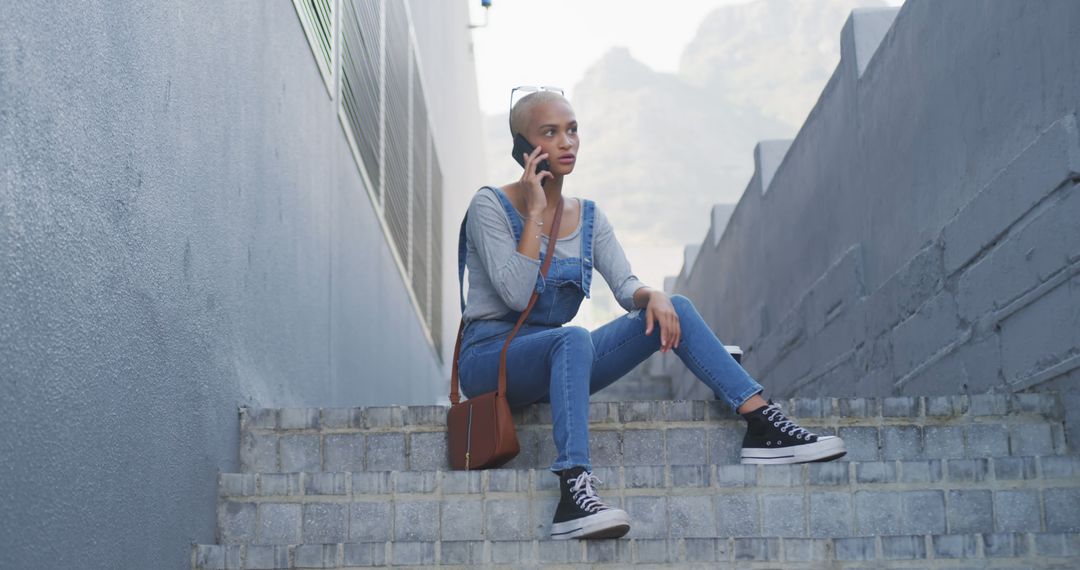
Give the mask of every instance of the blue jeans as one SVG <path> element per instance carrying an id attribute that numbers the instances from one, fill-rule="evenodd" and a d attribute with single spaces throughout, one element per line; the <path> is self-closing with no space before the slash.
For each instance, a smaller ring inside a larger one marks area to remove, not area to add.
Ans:
<path id="1" fill-rule="evenodd" d="M 613 383 L 660 348 L 660 324 L 654 321 L 653 333 L 645 335 L 645 309 L 636 309 L 591 331 L 580 326 L 554 326 L 523 323 L 507 350 L 508 400 L 513 409 L 537 402 L 550 401 L 553 420 L 553 435 L 558 454 L 550 469 L 557 472 L 577 465 L 590 470 L 588 408 L 589 395 Z M 762 390 L 761 386 L 738 364 L 704 321 L 689 298 L 676 293 L 670 299 L 679 317 L 681 335 L 678 347 L 673 350 L 693 373 L 734 409 Z M 462 390 L 467 396 L 493 391 L 497 386 L 500 354 L 506 339 L 516 322 L 496 320 L 475 320 L 464 329 L 459 360 L 459 378 Z"/>

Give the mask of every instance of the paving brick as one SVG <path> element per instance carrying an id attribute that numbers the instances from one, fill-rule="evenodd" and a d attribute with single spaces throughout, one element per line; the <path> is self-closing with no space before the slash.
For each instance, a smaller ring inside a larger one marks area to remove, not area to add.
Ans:
<path id="1" fill-rule="evenodd" d="M 677 400 L 675 401 L 664 401 L 663 406 L 664 421 L 672 422 L 699 421 L 705 420 L 705 402 L 697 400 Z"/>
<path id="2" fill-rule="evenodd" d="M 486 504 L 485 523 L 486 537 L 491 540 L 512 540 L 534 537 L 530 529 L 529 504 L 528 499 L 500 499 L 496 500 L 488 500 Z"/>
<path id="3" fill-rule="evenodd" d="M 875 539 L 871 537 L 849 537 L 845 538 L 838 538 L 834 540 L 835 555 L 837 560 L 843 561 L 858 560 L 872 560 L 876 559 L 876 550 Z"/>
<path id="4" fill-rule="evenodd" d="M 664 464 L 664 434 L 658 429 L 627 429 L 622 432 L 622 452 L 629 462 L 636 464 L 653 464 L 660 465 Z"/>
<path id="5" fill-rule="evenodd" d="M 1080 553 L 1080 535 L 1073 533 L 1041 533 L 1035 535 L 1035 553 L 1040 556 L 1064 558 L 1067 557 L 1075 559 Z"/>
<path id="6" fill-rule="evenodd" d="M 430 426 L 441 427 L 446 426 L 447 408 L 443 406 L 428 405 L 430 406 L 408 406 L 403 412 L 403 424 L 413 426 Z"/>
<path id="7" fill-rule="evenodd" d="M 586 554 L 585 561 L 590 564 L 601 564 L 628 563 L 632 562 L 632 547 L 628 541 L 616 540 L 592 540 L 586 541 Z"/>
<path id="8" fill-rule="evenodd" d="M 900 494 L 895 492 L 857 491 L 855 495 L 855 509 L 856 533 L 865 535 L 882 534 L 898 534 L 901 527 L 901 509 Z"/>
<path id="9" fill-rule="evenodd" d="M 953 482 L 981 482 L 986 480 L 989 475 L 989 463 L 987 459 L 983 458 L 977 458 L 975 459 L 952 459 L 946 461 L 949 480 Z"/>
<path id="10" fill-rule="evenodd" d="M 689 538 L 684 541 L 685 555 L 686 562 L 691 563 L 696 563 L 715 562 L 717 558 L 716 538 Z"/>
<path id="11" fill-rule="evenodd" d="M 926 548 L 924 536 L 886 536 L 881 538 L 882 542 L 882 554 L 884 559 L 889 560 L 901 560 L 922 559 L 926 558 Z"/>
<path id="12" fill-rule="evenodd" d="M 753 536 L 761 533 L 759 507 L 757 497 L 752 494 L 738 493 L 740 494 L 723 494 L 715 497 L 716 511 L 716 519 L 718 523 L 718 536 Z"/>
<path id="13" fill-rule="evenodd" d="M 330 569 L 338 567 L 337 558 L 338 548 L 337 544 L 301 544 L 294 547 L 295 566 L 299 568 L 310 569 Z"/>
<path id="14" fill-rule="evenodd" d="M 560 540 L 540 540 L 538 543 L 538 553 L 537 557 L 539 562 L 549 564 L 553 563 L 558 564 L 572 563 L 581 562 L 583 555 L 583 546 L 585 541 L 569 540 L 564 541 Z M 639 545 L 641 541 L 637 541 Z"/>
<path id="15" fill-rule="evenodd" d="M 1074 455 L 1067 455 L 1063 456 L 1045 456 L 1040 458 L 1042 466 L 1042 477 L 1049 479 L 1066 479 L 1080 476 L 1080 456 Z"/>
<path id="16" fill-rule="evenodd" d="M 293 496 L 300 495 L 302 492 L 300 473 L 258 473 L 259 485 L 259 496 Z"/>
<path id="17" fill-rule="evenodd" d="M 821 539 L 810 539 L 788 538 L 783 540 L 783 544 L 784 560 L 788 562 L 818 562 L 825 561 L 829 553 L 828 545 L 828 541 Z"/>
<path id="18" fill-rule="evenodd" d="M 1008 413 L 1009 409 L 1009 398 L 1008 394 L 989 393 L 984 394 L 974 394 L 969 396 L 969 414 L 977 416 L 1004 415 Z"/>
<path id="19" fill-rule="evenodd" d="M 882 428 L 882 458 L 888 460 L 898 459 L 902 460 L 919 459 L 924 456 L 923 436 L 922 429 L 916 426 L 890 426 Z"/>
<path id="20" fill-rule="evenodd" d="M 921 415 L 921 402 L 919 397 L 903 396 L 901 397 L 889 397 L 883 398 L 881 402 L 882 408 L 882 417 L 888 417 L 917 418 Z"/>
<path id="21" fill-rule="evenodd" d="M 441 524 L 441 540 L 462 540 L 475 539 L 483 536 L 483 503 L 479 496 L 474 498 L 462 498 L 443 502 L 440 514 Z"/>
<path id="22" fill-rule="evenodd" d="M 790 537 L 802 537 L 807 536 L 806 521 L 806 512 L 802 493 L 780 493 L 762 495 L 762 518 L 763 534 L 769 536 Z"/>
<path id="23" fill-rule="evenodd" d="M 1050 532 L 1080 532 L 1080 488 L 1053 488 L 1042 491 L 1046 514 L 1046 530 Z"/>
<path id="24" fill-rule="evenodd" d="M 825 537 L 848 536 L 852 534 L 853 529 L 852 506 L 851 494 L 847 492 L 814 492 L 809 495 L 810 511 L 808 535 L 812 537 Z"/>
<path id="25" fill-rule="evenodd" d="M 844 440 L 847 453 L 843 458 L 848 461 L 875 461 L 881 459 L 878 427 L 840 427 L 837 434 Z"/>
<path id="26" fill-rule="evenodd" d="M 984 531 L 993 527 L 991 492 L 986 490 L 951 490 L 948 494 L 948 505 L 947 509 L 948 523 L 948 533 L 967 533 Z"/>
<path id="27" fill-rule="evenodd" d="M 624 423 L 637 422 L 645 422 L 656 421 L 661 415 L 660 401 L 626 401 L 617 404 L 618 414 L 619 420 Z"/>
<path id="28" fill-rule="evenodd" d="M 403 418 L 403 409 L 398 406 L 391 406 L 389 407 L 369 407 L 364 410 L 364 418 L 363 425 L 365 429 L 402 427 L 404 425 Z"/>
<path id="29" fill-rule="evenodd" d="M 1036 461 L 1034 457 L 998 457 L 993 460 L 994 466 L 995 478 L 1000 481 L 1013 480 L 1028 480 L 1033 479 L 1037 476 Z M 1045 471 L 1045 460 L 1050 458 L 1043 458 L 1044 462 L 1044 473 Z"/>
<path id="30" fill-rule="evenodd" d="M 1004 426 L 991 424 L 974 424 L 965 426 L 966 452 L 966 457 L 997 457 L 1009 455 L 1009 440 L 1007 430 Z"/>
<path id="31" fill-rule="evenodd" d="M 347 566 L 370 567 L 385 566 L 387 562 L 386 543 L 382 542 L 348 542 L 343 545 L 343 564 Z"/>
<path id="32" fill-rule="evenodd" d="M 367 437 L 366 460 L 366 470 L 406 470 L 405 441 L 404 434 L 400 432 L 391 432 L 389 433 L 377 433 L 371 434 Z"/>
<path id="33" fill-rule="evenodd" d="M 791 465 L 782 465 L 769 465 L 764 467 L 760 472 L 761 476 L 760 485 L 763 486 L 784 487 L 803 484 L 803 465 L 799 464 Z"/>
<path id="34" fill-rule="evenodd" d="M 945 498 L 942 490 L 929 490 L 927 491 L 907 491 L 901 493 L 901 500 L 904 516 L 900 528 L 900 533 L 921 535 L 930 534 L 943 534 L 946 530 Z"/>
<path id="35" fill-rule="evenodd" d="M 349 512 L 349 503 L 308 503 L 303 505 L 303 539 L 305 543 L 331 543 L 346 542 L 348 538 Z"/>
<path id="36" fill-rule="evenodd" d="M 281 429 L 286 430 L 317 429 L 320 427 L 320 416 L 318 408 L 287 408 L 279 410 L 279 425 Z"/>
<path id="37" fill-rule="evenodd" d="M 409 468 L 415 470 L 426 470 L 445 469 L 448 464 L 447 440 L 445 432 L 429 432 L 425 433 L 411 433 L 409 440 Z"/>
<path id="38" fill-rule="evenodd" d="M 668 513 L 670 536 L 675 537 L 712 537 L 716 535 L 716 515 L 711 501 L 692 496 L 673 496 L 668 498 Z"/>
<path id="39" fill-rule="evenodd" d="M 966 559 L 975 558 L 978 553 L 978 539 L 977 535 L 971 534 L 946 534 L 932 536 L 933 550 L 936 558 L 949 559 Z"/>
<path id="40" fill-rule="evenodd" d="M 391 481 L 389 472 L 372 471 L 370 472 L 357 472 L 351 474 L 352 478 L 351 488 L 353 496 L 358 497 L 365 495 L 377 495 L 391 493 Z"/>
<path id="41" fill-rule="evenodd" d="M 1026 536 L 1017 534 L 1007 533 L 984 533 L 982 536 L 984 547 L 984 553 L 987 558 L 1012 558 L 1026 555 L 1028 551 L 1028 546 Z"/>
<path id="42" fill-rule="evenodd" d="M 707 440 L 705 428 L 673 428 L 666 430 L 666 439 L 667 461 L 668 465 L 697 465 L 707 461 Z M 624 437 L 624 451 L 627 441 Z M 626 457 L 634 457 L 628 453 Z"/>
<path id="43" fill-rule="evenodd" d="M 1029 532 L 1041 530 L 1040 502 L 1037 490 L 998 490 L 993 493 L 994 500 L 995 530 L 1002 532 Z"/>
<path id="44" fill-rule="evenodd" d="M 296 472 L 305 471 L 312 472 L 321 470 L 320 435 L 288 435 L 280 438 L 279 445 L 281 472 Z"/>
<path id="45" fill-rule="evenodd" d="M 363 471 L 365 466 L 365 435 L 361 433 L 349 433 L 347 434 L 329 434 L 324 437 L 324 451 L 323 456 L 324 468 L 329 471 L 345 471 L 352 472 Z"/>
<path id="46" fill-rule="evenodd" d="M 620 432 L 612 430 L 593 430 L 590 435 L 590 453 L 593 466 L 617 466 L 622 464 L 623 452 Z M 659 444 L 653 455 L 635 456 L 644 458 L 655 457 L 655 461 L 645 460 L 650 463 L 662 464 L 662 444 Z M 642 460 L 635 459 L 635 463 Z"/>
<path id="47" fill-rule="evenodd" d="M 443 539 L 440 545 L 440 560 L 442 564 L 447 565 L 472 566 L 481 566 L 484 562 L 484 542 L 479 540 L 449 540 Z"/>
<path id="48" fill-rule="evenodd" d="M 710 477 L 710 468 L 706 465 L 674 465 L 670 466 L 671 480 L 672 487 L 692 487 L 699 488 L 708 486 Z"/>
<path id="49" fill-rule="evenodd" d="M 739 464 L 741 456 L 741 444 L 745 429 L 719 427 L 707 429 L 709 448 L 709 462 L 718 465 Z"/>
<path id="50" fill-rule="evenodd" d="M 257 492 L 257 478 L 255 473 L 220 473 L 218 477 L 218 488 L 220 497 L 233 497 L 254 496 Z"/>
<path id="51" fill-rule="evenodd" d="M 482 471 L 466 471 L 455 470 L 441 472 L 441 480 L 442 490 L 444 494 L 472 494 L 482 492 Z"/>
<path id="52" fill-rule="evenodd" d="M 348 473 L 342 473 L 318 472 L 304 474 L 303 482 L 304 488 L 304 493 L 308 495 L 345 495 L 348 491 L 347 487 L 348 481 Z"/>
<path id="53" fill-rule="evenodd" d="M 966 413 L 968 409 L 968 401 L 966 395 L 951 395 L 949 396 L 929 396 L 925 398 L 926 414 L 927 417 L 941 418 L 958 417 Z"/>
<path id="54" fill-rule="evenodd" d="M 245 412 L 242 416 L 242 429 L 275 429 L 278 425 L 277 421 L 279 410 L 276 408 L 244 408 Z"/>
<path id="55" fill-rule="evenodd" d="M 244 558 L 244 568 L 249 570 L 260 569 L 288 568 L 289 564 L 289 549 L 288 545 L 260 545 L 248 544 L 245 549 Z"/>
<path id="56" fill-rule="evenodd" d="M 252 503 L 228 501 L 219 507 L 219 528 L 221 532 L 222 543 L 231 544 L 254 542 L 256 538 L 256 513 L 257 505 Z"/>
<path id="57" fill-rule="evenodd" d="M 1054 436 L 1050 425 L 1042 422 L 1037 424 L 1015 424 L 1010 427 L 1010 450 L 1013 455 L 1051 455 L 1055 453 Z"/>
<path id="58" fill-rule="evenodd" d="M 330 429 L 361 428 L 363 420 L 363 408 L 322 408 L 320 412 L 320 426 L 325 429 Z"/>
<path id="59" fill-rule="evenodd" d="M 245 432 L 241 439 L 240 456 L 242 470 L 246 472 L 268 472 L 279 471 L 278 460 L 278 436 L 270 434 L 257 434 Z"/>
<path id="60" fill-rule="evenodd" d="M 941 460 L 927 460 L 925 461 L 905 461 L 900 463 L 900 470 L 898 481 L 905 483 L 924 483 L 937 482 L 942 480 L 942 464 Z"/>
<path id="61" fill-rule="evenodd" d="M 874 462 L 856 463 L 856 479 L 858 483 L 891 483 L 897 481 L 897 463 L 892 461 L 884 462 L 874 461 Z"/>
<path id="62" fill-rule="evenodd" d="M 964 432 L 961 426 L 927 426 L 924 430 L 924 458 L 961 458 L 965 456 L 964 439 Z"/>
<path id="63" fill-rule="evenodd" d="M 393 533 L 393 521 L 392 504 L 388 501 L 355 501 L 350 504 L 350 525 L 349 538 L 350 542 L 371 541 L 384 541 L 389 540 Z"/>
<path id="64" fill-rule="evenodd" d="M 775 538 L 735 538 L 733 551 L 735 560 L 768 561 L 778 560 L 780 551 L 780 540 Z"/>
<path id="65" fill-rule="evenodd" d="M 407 542 L 395 541 L 390 544 L 391 548 L 392 561 L 395 566 L 411 566 L 432 565 L 435 561 L 435 544 L 432 542 Z"/>
<path id="66" fill-rule="evenodd" d="M 625 487 L 629 489 L 640 488 L 658 488 L 664 486 L 665 476 L 665 471 L 663 466 L 659 465 L 631 465 L 624 467 L 624 472 Z"/>
<path id="67" fill-rule="evenodd" d="M 433 541 L 439 538 L 440 502 L 435 500 L 394 500 L 394 541 Z"/>
<path id="68" fill-rule="evenodd" d="M 739 487 L 752 486 L 756 484 L 756 469 L 754 465 L 731 464 L 725 465 L 716 465 L 716 472 L 714 484 L 719 487 Z"/>
<path id="69" fill-rule="evenodd" d="M 234 570 L 240 568 L 241 553 L 241 549 L 240 545 L 196 545 L 195 552 L 195 567 L 199 570 Z"/>
<path id="70" fill-rule="evenodd" d="M 865 418 L 874 416 L 878 414 L 878 410 L 876 408 L 877 400 L 864 398 L 838 398 L 836 403 L 838 416 L 844 418 Z"/>
<path id="71" fill-rule="evenodd" d="M 289 544 L 301 542 L 301 504 L 262 503 L 258 505 L 257 542 L 268 544 Z"/>
<path id="72" fill-rule="evenodd" d="M 504 469 L 487 470 L 487 490 L 490 492 L 528 492 L 530 485 L 530 475 L 528 471 L 524 471 Z M 599 469 L 594 469 L 594 474 L 598 474 Z M 548 476 L 547 479 L 556 479 L 558 478 Z"/>
<path id="73" fill-rule="evenodd" d="M 491 559 L 493 564 L 526 564 L 534 561 L 532 543 L 525 541 L 503 541 L 490 543 L 491 553 Z"/>
<path id="74" fill-rule="evenodd" d="M 809 484 L 816 485 L 846 485 L 849 481 L 849 464 L 846 462 L 829 462 L 825 463 L 813 463 L 807 464 L 807 475 Z"/>
<path id="75" fill-rule="evenodd" d="M 667 563 L 675 559 L 674 553 L 677 552 L 677 544 L 671 543 L 665 539 L 636 539 L 634 543 L 637 561 L 646 564 L 658 564 Z"/>
<path id="76" fill-rule="evenodd" d="M 400 494 L 405 493 L 430 493 L 434 491 L 438 483 L 438 472 L 432 471 L 402 471 L 393 473 L 393 484 L 395 492 Z"/>

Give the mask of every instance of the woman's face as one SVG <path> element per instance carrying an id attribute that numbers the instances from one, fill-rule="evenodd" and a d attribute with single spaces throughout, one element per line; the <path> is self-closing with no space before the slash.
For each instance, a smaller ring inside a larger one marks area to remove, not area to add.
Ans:
<path id="1" fill-rule="evenodd" d="M 532 118 L 526 138 L 534 145 L 542 148 L 541 153 L 549 153 L 547 159 L 551 166 L 551 173 L 556 176 L 563 176 L 573 171 L 576 161 L 579 145 L 576 116 L 566 101 L 549 101 L 535 106 L 532 111 Z"/>

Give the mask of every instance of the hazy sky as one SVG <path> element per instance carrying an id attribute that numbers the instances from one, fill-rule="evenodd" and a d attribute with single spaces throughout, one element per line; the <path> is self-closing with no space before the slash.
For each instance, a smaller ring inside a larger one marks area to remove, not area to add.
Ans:
<path id="1" fill-rule="evenodd" d="M 723 5 L 742 4 L 752 0 L 679 0 L 675 2 L 636 0 L 493 0 L 488 16 L 488 26 L 472 30 L 481 109 L 488 115 L 508 111 L 511 88 L 518 85 L 550 85 L 564 88 L 572 100 L 570 91 L 591 64 L 612 46 L 626 46 L 635 58 L 657 71 L 677 71 L 680 53 L 693 37 L 702 18 L 714 8 Z M 482 23 L 484 18 L 480 0 L 469 0 L 473 23 Z M 900 5 L 903 0 L 884 0 L 889 4 Z"/>

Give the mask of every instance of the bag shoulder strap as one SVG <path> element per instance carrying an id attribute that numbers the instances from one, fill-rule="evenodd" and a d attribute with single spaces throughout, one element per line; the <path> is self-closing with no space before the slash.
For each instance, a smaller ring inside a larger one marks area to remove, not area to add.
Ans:
<path id="1" fill-rule="evenodd" d="M 497 394 L 505 395 L 507 390 L 506 365 L 506 356 L 508 348 L 512 339 L 527 317 L 538 297 L 539 292 L 534 289 L 529 302 L 520 316 L 514 328 L 507 337 L 500 356 L 500 364 Z M 452 406 L 460 403 L 458 363 L 462 336 L 465 322 L 461 319 L 455 345 L 452 368 L 451 385 L 449 397 Z M 541 268 L 541 273 L 545 280 L 553 256 L 555 244 L 557 240 L 563 207 L 564 200 L 562 198 L 556 208 L 555 214 L 546 252 L 546 256 Z M 459 244 L 459 252 L 461 248 Z"/>

